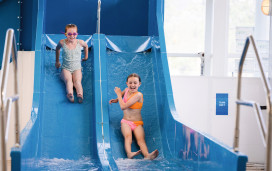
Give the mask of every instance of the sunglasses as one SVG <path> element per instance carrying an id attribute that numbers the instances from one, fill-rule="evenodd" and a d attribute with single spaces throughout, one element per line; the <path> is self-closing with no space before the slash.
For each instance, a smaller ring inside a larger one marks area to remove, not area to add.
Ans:
<path id="1" fill-rule="evenodd" d="M 70 33 L 65 33 L 66 37 L 68 35 L 69 36 L 73 36 L 71 35 L 75 36 L 79 34 L 77 33 L 72 33 L 68 32 Z"/>

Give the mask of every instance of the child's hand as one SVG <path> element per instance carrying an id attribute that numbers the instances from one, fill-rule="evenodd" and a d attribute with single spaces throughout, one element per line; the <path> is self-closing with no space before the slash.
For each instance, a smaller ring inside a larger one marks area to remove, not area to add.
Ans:
<path id="1" fill-rule="evenodd" d="M 118 102 L 118 99 L 111 99 L 109 102 L 109 104 L 116 103 Z"/>
<path id="2" fill-rule="evenodd" d="M 56 62 L 55 65 L 56 68 L 59 68 L 61 66 L 60 62 Z"/>
<path id="3" fill-rule="evenodd" d="M 122 93 L 120 88 L 119 87 L 115 87 L 115 89 L 114 90 L 117 95 Z"/>
<path id="4" fill-rule="evenodd" d="M 87 59 L 86 57 L 81 60 L 83 61 L 87 61 L 88 57 Z"/>

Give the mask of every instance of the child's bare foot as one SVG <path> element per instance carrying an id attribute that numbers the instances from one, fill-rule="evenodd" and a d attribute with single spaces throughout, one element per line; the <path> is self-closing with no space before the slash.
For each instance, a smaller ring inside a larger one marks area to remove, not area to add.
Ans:
<path id="1" fill-rule="evenodd" d="M 155 150 L 147 155 L 148 156 L 144 157 L 144 159 L 148 159 L 152 160 L 156 158 L 158 156 L 159 152 L 157 149 Z"/>
<path id="2" fill-rule="evenodd" d="M 83 102 L 83 95 L 81 94 L 77 94 L 78 102 L 81 103 Z"/>
<path id="3" fill-rule="evenodd" d="M 73 103 L 74 103 L 74 97 L 72 93 L 68 93 L 67 96 L 68 100 Z"/>
<path id="4" fill-rule="evenodd" d="M 141 150 L 140 150 L 136 152 L 132 152 L 129 154 L 127 154 L 127 156 L 130 160 L 131 159 L 136 156 L 140 154 L 141 154 Z"/>

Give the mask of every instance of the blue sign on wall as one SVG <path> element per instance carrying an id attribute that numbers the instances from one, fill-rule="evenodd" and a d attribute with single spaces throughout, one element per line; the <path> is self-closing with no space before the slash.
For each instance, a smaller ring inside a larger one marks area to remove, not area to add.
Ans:
<path id="1" fill-rule="evenodd" d="M 228 115 L 228 94 L 224 93 L 217 93 L 216 96 L 216 115 Z"/>

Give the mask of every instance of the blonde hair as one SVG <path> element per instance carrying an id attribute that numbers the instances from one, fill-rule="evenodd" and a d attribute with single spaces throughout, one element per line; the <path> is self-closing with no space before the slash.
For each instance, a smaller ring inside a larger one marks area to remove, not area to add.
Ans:
<path id="1" fill-rule="evenodd" d="M 78 30 L 78 29 L 76 25 L 74 24 L 67 24 L 65 28 L 65 34 L 67 31 L 67 29 L 72 28 L 76 28 L 77 32 Z"/>

